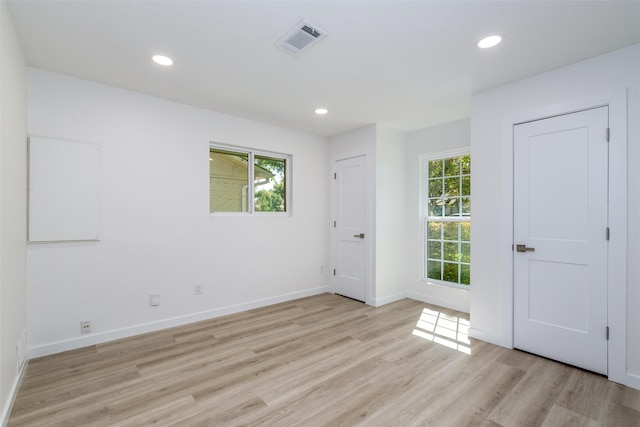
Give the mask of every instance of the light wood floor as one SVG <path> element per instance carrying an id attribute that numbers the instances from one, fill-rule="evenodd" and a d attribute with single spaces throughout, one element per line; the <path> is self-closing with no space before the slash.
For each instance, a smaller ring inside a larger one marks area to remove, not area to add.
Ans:
<path id="1" fill-rule="evenodd" d="M 324 294 L 154 333 L 90 347 L 30 361 L 9 422 L 9 426 L 136 426 L 157 425 L 212 426 L 258 425 L 263 426 L 399 426 L 422 425 L 447 426 L 640 426 L 640 392 L 611 382 L 603 377 L 535 356 L 473 340 L 469 343 L 465 335 L 468 322 L 465 314 L 407 299 L 377 309 L 336 295 Z"/>

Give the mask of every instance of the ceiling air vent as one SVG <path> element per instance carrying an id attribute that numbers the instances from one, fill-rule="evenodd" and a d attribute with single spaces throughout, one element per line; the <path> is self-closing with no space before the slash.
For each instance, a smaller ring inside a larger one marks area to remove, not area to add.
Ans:
<path id="1" fill-rule="evenodd" d="M 298 56 L 313 45 L 327 36 L 327 33 L 316 26 L 302 19 L 298 24 L 275 43 L 275 46 L 294 56 Z"/>

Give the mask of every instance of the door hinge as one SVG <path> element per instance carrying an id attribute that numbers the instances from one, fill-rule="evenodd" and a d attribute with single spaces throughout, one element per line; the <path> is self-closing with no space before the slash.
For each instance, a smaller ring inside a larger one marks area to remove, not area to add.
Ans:
<path id="1" fill-rule="evenodd" d="M 337 173 L 334 173 L 334 179 L 337 179 Z"/>
<path id="2" fill-rule="evenodd" d="M 333 272 L 334 277 L 336 274 L 336 270 L 334 267 Z"/>
<path id="3" fill-rule="evenodd" d="M 610 331 L 608 325 L 606 328 L 606 340 L 609 340 Z"/>
<path id="4" fill-rule="evenodd" d="M 336 226 L 336 222 L 334 219 L 333 224 L 334 229 Z"/>
<path id="5" fill-rule="evenodd" d="M 609 241 L 610 239 L 610 229 L 608 226 L 606 229 L 606 240 Z"/>
<path id="6" fill-rule="evenodd" d="M 609 142 L 610 140 L 610 128 L 607 128 L 606 131 L 606 141 Z"/>

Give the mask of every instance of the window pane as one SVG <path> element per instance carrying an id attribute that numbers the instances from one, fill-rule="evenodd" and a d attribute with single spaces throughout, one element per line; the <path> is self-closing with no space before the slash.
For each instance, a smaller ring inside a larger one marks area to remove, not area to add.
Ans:
<path id="1" fill-rule="evenodd" d="M 286 167 L 286 159 L 268 157 L 255 155 L 254 158 L 254 187 L 255 195 L 254 210 L 257 212 L 286 212 L 286 179 L 285 175 Z"/>
<path id="2" fill-rule="evenodd" d="M 458 283 L 458 264 L 454 263 L 452 263 L 444 262 L 443 271 L 443 276 L 442 280 L 451 282 Z"/>
<path id="3" fill-rule="evenodd" d="M 437 261 L 428 261 L 427 264 L 427 277 L 433 279 L 440 280 L 442 279 L 441 270 L 441 262 Z"/>
<path id="4" fill-rule="evenodd" d="M 432 198 L 433 197 L 438 197 L 442 196 L 443 190 L 443 183 L 442 179 L 430 179 L 429 182 L 429 186 L 428 197 Z"/>
<path id="5" fill-rule="evenodd" d="M 431 239 L 428 243 L 427 253 L 427 257 L 431 259 L 435 259 L 439 260 L 442 259 L 441 241 L 431 241 Z"/>
<path id="6" fill-rule="evenodd" d="M 466 216 L 471 214 L 471 202 L 470 198 L 462 198 L 461 200 L 462 204 L 461 209 L 461 214 Z"/>
<path id="7" fill-rule="evenodd" d="M 445 171 L 444 173 L 445 177 L 459 175 L 460 171 L 459 164 L 459 159 L 460 158 L 456 157 L 455 158 L 451 158 L 447 159 L 444 160 L 444 165 Z"/>
<path id="8" fill-rule="evenodd" d="M 460 267 L 460 284 L 469 285 L 470 283 L 470 266 L 468 265 L 461 264 Z"/>
<path id="9" fill-rule="evenodd" d="M 434 160 L 428 162 L 428 166 L 429 176 L 430 178 L 441 177 L 442 175 L 443 169 L 442 164 L 443 166 L 443 161 L 441 160 Z"/>
<path id="10" fill-rule="evenodd" d="M 248 192 L 248 154 L 246 153 L 210 149 L 210 212 L 248 212 L 247 196 Z"/>
<path id="11" fill-rule="evenodd" d="M 461 195 L 465 196 L 469 196 L 471 193 L 470 194 L 471 188 L 471 184 L 470 176 L 463 176 L 461 179 L 461 191 L 462 189 Z"/>
<path id="12" fill-rule="evenodd" d="M 461 243 L 460 246 L 460 261 L 468 263 L 470 263 L 470 244 L 468 243 Z"/>
<path id="13" fill-rule="evenodd" d="M 460 229 L 461 231 L 460 236 L 460 240 L 469 242 L 470 241 L 470 237 L 471 231 L 470 222 L 461 222 L 460 225 Z"/>
<path id="14" fill-rule="evenodd" d="M 428 222 L 428 239 L 431 240 L 438 240 L 442 238 L 442 222 Z"/>
<path id="15" fill-rule="evenodd" d="M 447 222 L 445 223 L 444 224 L 444 240 L 450 240 L 457 241 L 458 239 L 458 228 L 459 226 L 457 222 Z"/>
<path id="16" fill-rule="evenodd" d="M 443 205 L 442 207 L 443 202 L 442 199 L 429 199 L 429 207 L 428 212 L 429 210 L 429 216 L 442 216 L 443 210 L 442 211 Z"/>
<path id="17" fill-rule="evenodd" d="M 460 195 L 460 180 L 457 176 L 453 178 L 445 178 L 444 182 L 445 184 L 445 195 L 448 196 L 456 196 Z"/>
<path id="18" fill-rule="evenodd" d="M 468 156 L 464 156 L 460 157 L 461 165 L 461 174 L 470 174 L 471 172 L 471 157 L 467 155 Z"/>
<path id="19" fill-rule="evenodd" d="M 449 242 L 444 242 L 443 247 L 443 260 L 448 261 L 458 261 L 459 255 L 459 249 L 457 241 L 456 243 Z"/>
<path id="20" fill-rule="evenodd" d="M 460 207 L 459 205 L 460 199 L 458 198 L 448 198 L 444 200 L 444 216 L 459 216 Z"/>

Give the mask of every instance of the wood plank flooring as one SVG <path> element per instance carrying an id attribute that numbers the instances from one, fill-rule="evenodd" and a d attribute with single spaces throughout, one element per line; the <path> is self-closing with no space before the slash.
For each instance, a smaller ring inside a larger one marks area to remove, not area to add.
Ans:
<path id="1" fill-rule="evenodd" d="M 542 358 L 467 338 L 468 315 L 408 299 L 376 308 L 335 295 L 325 294 L 42 358 L 30 361 L 9 421 L 9 426 L 324 426 L 640 426 L 640 392 L 611 382 L 606 378 Z"/>

